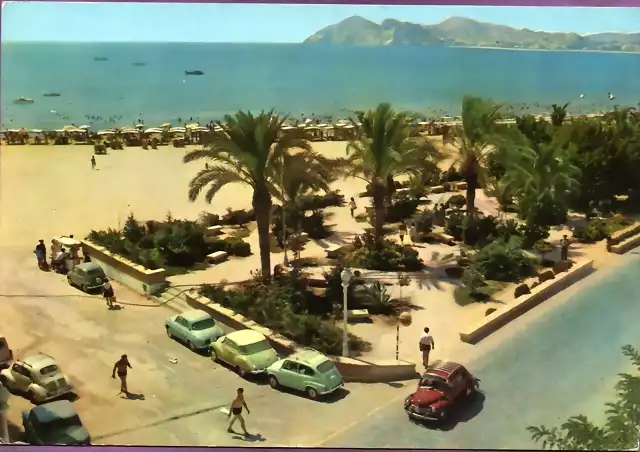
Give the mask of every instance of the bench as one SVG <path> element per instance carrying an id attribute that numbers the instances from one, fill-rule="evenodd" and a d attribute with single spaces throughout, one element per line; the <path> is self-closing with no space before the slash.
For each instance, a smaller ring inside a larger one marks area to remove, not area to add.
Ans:
<path id="1" fill-rule="evenodd" d="M 357 320 L 368 319 L 370 318 L 370 314 L 368 310 L 366 309 L 355 309 L 353 310 L 348 310 L 347 312 L 347 316 L 348 320 Z"/>
<path id="2" fill-rule="evenodd" d="M 206 235 L 209 236 L 214 236 L 221 235 L 223 232 L 223 228 L 220 224 L 216 226 L 211 226 L 206 228 Z"/>
<path id="3" fill-rule="evenodd" d="M 343 249 L 343 246 L 341 245 L 334 244 L 325 249 L 326 255 L 326 257 L 330 259 L 334 259 L 338 258 L 340 253 Z"/>
<path id="4" fill-rule="evenodd" d="M 215 264 L 222 262 L 226 260 L 228 256 L 227 252 L 223 251 L 218 251 L 207 255 L 207 260 L 212 263 Z"/>

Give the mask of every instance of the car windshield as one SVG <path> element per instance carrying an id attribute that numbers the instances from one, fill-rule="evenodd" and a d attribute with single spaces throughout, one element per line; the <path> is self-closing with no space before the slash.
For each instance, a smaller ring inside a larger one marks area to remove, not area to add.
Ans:
<path id="1" fill-rule="evenodd" d="M 445 380 L 439 377 L 430 375 L 423 377 L 420 383 L 420 387 L 432 388 L 439 391 L 445 391 L 449 388 Z"/>
<path id="2" fill-rule="evenodd" d="M 79 417 L 77 415 L 72 417 L 63 419 L 60 418 L 44 424 L 40 423 L 39 426 L 39 430 L 43 437 L 50 438 L 54 438 L 66 430 L 73 427 L 83 427 L 82 423 Z"/>
<path id="3" fill-rule="evenodd" d="M 205 319 L 203 320 L 197 321 L 192 325 L 192 329 L 198 331 L 207 329 L 215 327 L 215 323 L 214 319 L 210 318 L 209 319 Z"/>
<path id="4" fill-rule="evenodd" d="M 89 276 L 95 277 L 99 277 L 103 275 L 103 270 L 100 268 L 93 268 L 86 271 Z"/>
<path id="5" fill-rule="evenodd" d="M 266 339 L 261 341 L 254 343 L 238 347 L 241 354 L 248 355 L 255 354 L 271 349 L 269 342 Z"/>
<path id="6" fill-rule="evenodd" d="M 317 368 L 318 372 L 323 373 L 327 373 L 335 369 L 335 366 L 333 362 L 329 360 L 327 360 L 318 365 Z"/>
<path id="7" fill-rule="evenodd" d="M 49 365 L 44 367 L 40 370 L 40 374 L 45 376 L 59 373 L 59 369 L 58 366 L 54 365 Z"/>

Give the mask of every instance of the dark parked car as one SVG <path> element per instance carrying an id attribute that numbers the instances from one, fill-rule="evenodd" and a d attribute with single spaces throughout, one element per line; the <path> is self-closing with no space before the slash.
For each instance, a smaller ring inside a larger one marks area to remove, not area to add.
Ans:
<path id="1" fill-rule="evenodd" d="M 91 439 L 72 403 L 66 400 L 62 400 L 42 404 L 22 413 L 22 419 L 26 441 L 31 444 L 38 445 L 90 445 Z"/>
<path id="2" fill-rule="evenodd" d="M 85 292 L 102 287 L 107 277 L 106 276 L 103 269 L 96 263 L 88 262 L 90 263 L 83 263 L 75 266 L 67 275 L 67 279 L 69 284 L 80 289 Z"/>
<path id="3" fill-rule="evenodd" d="M 404 406 L 405 411 L 411 419 L 426 421 L 446 421 L 453 410 L 470 397 L 474 395 L 479 388 L 479 380 L 475 377 L 462 365 L 454 362 L 440 362 L 427 369 L 420 379 L 417 390 L 406 398 Z"/>

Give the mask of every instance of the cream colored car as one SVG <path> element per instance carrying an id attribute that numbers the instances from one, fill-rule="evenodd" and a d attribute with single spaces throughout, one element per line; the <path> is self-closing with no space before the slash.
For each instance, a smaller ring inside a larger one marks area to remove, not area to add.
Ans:
<path id="1" fill-rule="evenodd" d="M 15 360 L 11 366 L 7 369 L 0 371 L 0 380 L 7 389 L 11 391 L 24 393 L 33 403 L 40 403 L 66 395 L 73 392 L 73 388 L 67 376 L 62 373 L 54 358 L 43 353 L 38 353 L 22 359 Z"/>

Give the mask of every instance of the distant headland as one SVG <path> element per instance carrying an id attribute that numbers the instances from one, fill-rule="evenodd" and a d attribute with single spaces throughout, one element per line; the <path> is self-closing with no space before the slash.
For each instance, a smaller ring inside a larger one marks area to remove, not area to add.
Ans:
<path id="1" fill-rule="evenodd" d="M 438 24 L 428 25 L 400 21 L 393 19 L 386 19 L 379 24 L 358 16 L 353 16 L 340 22 L 322 29 L 305 39 L 303 44 L 331 44 L 385 46 L 391 45 L 461 47 L 474 47 L 500 49 L 590 51 L 640 53 L 640 33 L 602 33 L 587 35 L 580 35 L 576 33 L 536 31 L 528 29 L 517 29 L 507 26 L 481 22 L 461 17 L 452 17 Z"/>

